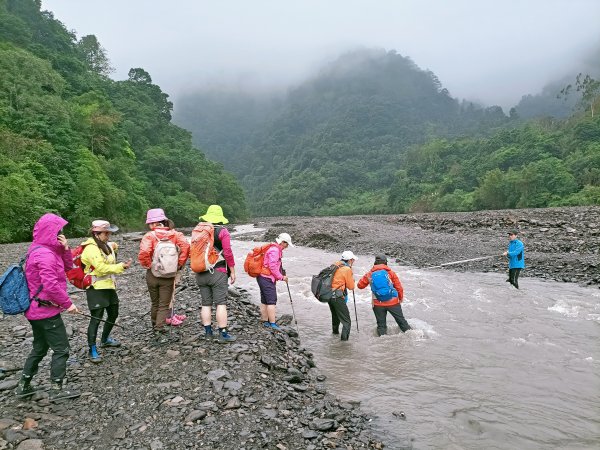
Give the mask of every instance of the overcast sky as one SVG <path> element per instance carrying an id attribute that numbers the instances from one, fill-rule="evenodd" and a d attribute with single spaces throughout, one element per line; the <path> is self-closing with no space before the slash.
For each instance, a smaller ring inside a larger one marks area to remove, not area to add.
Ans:
<path id="1" fill-rule="evenodd" d="M 432 70 L 453 96 L 509 107 L 517 103 L 523 94 L 538 92 L 546 83 L 569 73 L 587 69 L 583 63 L 592 50 L 600 48 L 600 0 L 259 0 L 173 0 L 169 1 L 131 0 L 42 0 L 43 8 L 54 12 L 54 16 L 79 35 L 96 34 L 115 68 L 114 79 L 124 79 L 130 67 L 142 67 L 150 73 L 154 81 L 175 99 L 195 87 L 217 82 L 241 83 L 247 86 L 279 87 L 298 82 L 316 71 L 319 66 L 343 52 L 358 47 L 376 47 L 395 50 L 404 56 L 410 56 L 419 67 Z"/>

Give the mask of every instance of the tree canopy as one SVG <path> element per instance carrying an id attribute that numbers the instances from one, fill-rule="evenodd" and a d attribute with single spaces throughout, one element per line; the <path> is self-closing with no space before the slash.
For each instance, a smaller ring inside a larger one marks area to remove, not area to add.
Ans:
<path id="1" fill-rule="evenodd" d="M 191 134 L 170 122 L 173 104 L 142 68 L 132 68 L 126 81 L 114 81 L 107 77 L 112 70 L 105 51 L 93 34 L 78 39 L 47 11 L 41 11 L 39 0 L 0 0 L 0 184 L 5 187 L 0 194 L 0 242 L 30 239 L 33 224 L 43 212 L 54 211 L 69 220 L 72 234 L 84 234 L 93 219 L 103 217 L 127 229 L 141 228 L 147 208 L 162 207 L 178 226 L 193 225 L 209 204 L 219 203 L 227 216 L 234 220 L 244 218 L 247 214 L 243 191 L 233 175 L 226 172 L 221 164 L 209 160 L 192 145 Z"/>

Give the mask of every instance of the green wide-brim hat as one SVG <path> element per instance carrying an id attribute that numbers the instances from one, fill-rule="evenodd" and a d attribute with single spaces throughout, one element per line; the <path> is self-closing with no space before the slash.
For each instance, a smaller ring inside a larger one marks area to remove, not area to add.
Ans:
<path id="1" fill-rule="evenodd" d="M 228 220 L 223 214 L 222 208 L 218 205 L 210 205 L 207 210 L 206 214 L 200 217 L 200 219 L 210 223 L 217 224 L 219 223 L 226 224 L 230 222 Z"/>

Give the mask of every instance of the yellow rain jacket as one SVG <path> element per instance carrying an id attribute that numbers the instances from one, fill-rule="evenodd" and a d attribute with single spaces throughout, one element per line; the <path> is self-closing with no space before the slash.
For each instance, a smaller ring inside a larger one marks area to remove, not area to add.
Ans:
<path id="1" fill-rule="evenodd" d="M 115 243 L 109 242 L 108 244 L 112 251 L 110 255 L 106 255 L 97 245 L 93 238 L 90 238 L 81 244 L 86 246 L 81 255 L 81 260 L 85 267 L 85 274 L 92 274 L 93 280 L 92 286 L 96 289 L 116 289 L 114 275 L 122 273 L 125 269 L 122 263 L 116 263 L 116 251 L 119 246 Z"/>

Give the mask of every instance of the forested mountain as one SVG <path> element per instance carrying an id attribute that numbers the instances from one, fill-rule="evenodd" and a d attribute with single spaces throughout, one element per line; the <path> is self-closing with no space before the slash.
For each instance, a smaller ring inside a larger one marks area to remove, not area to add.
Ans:
<path id="1" fill-rule="evenodd" d="M 34 221 L 44 212 L 55 211 L 71 222 L 69 234 L 84 234 L 92 219 L 103 217 L 123 227 L 139 228 L 143 225 L 144 213 L 150 207 L 163 207 L 178 225 L 192 225 L 209 203 L 220 203 L 230 219 L 242 218 L 246 213 L 244 195 L 237 181 L 217 163 L 210 161 L 192 145 L 190 133 L 171 123 L 172 103 L 142 68 L 131 69 L 127 81 L 113 81 L 108 76 L 111 70 L 107 56 L 93 34 L 78 39 L 47 11 L 41 11 L 40 0 L 0 0 L 0 185 L 0 242 L 29 239 Z"/>
<path id="2" fill-rule="evenodd" d="M 452 98 L 433 73 L 419 69 L 411 60 L 394 52 L 361 50 L 344 55 L 326 67 L 316 76 L 277 99 L 240 93 L 199 93 L 182 100 L 177 119 L 194 132 L 194 139 L 206 147 L 241 179 L 255 215 L 322 215 L 427 211 L 452 211 L 569 205 L 600 204 L 600 114 L 591 115 L 591 106 L 598 102 L 599 82 L 586 76 L 551 84 L 540 95 L 524 97 L 508 118 L 499 107 L 484 108 Z M 555 116 L 547 119 L 523 120 L 528 116 Z M 555 118 L 569 115 L 565 121 Z M 565 85 L 575 83 L 565 91 Z M 561 99 L 555 96 L 562 90 Z"/>
<path id="3" fill-rule="evenodd" d="M 489 132 L 512 123 L 499 107 L 481 108 L 469 102 L 460 103 L 451 96 L 432 72 L 422 70 L 408 58 L 391 51 L 375 50 L 359 50 L 344 55 L 326 67 L 314 78 L 293 89 L 273 108 L 258 115 L 252 113 L 243 100 L 225 99 L 221 102 L 202 102 L 203 97 L 191 96 L 182 100 L 177 120 L 194 132 L 196 141 L 215 148 L 222 154 L 221 159 L 241 178 L 254 214 L 321 214 L 385 212 L 389 210 L 387 192 L 400 165 L 402 154 L 412 146 L 440 136 L 448 137 Z M 223 118 L 224 122 L 216 127 L 220 134 L 215 133 L 215 118 Z M 228 104 L 234 118 L 231 123 L 227 119 Z M 219 104 L 219 111 L 211 115 L 213 104 Z"/>

